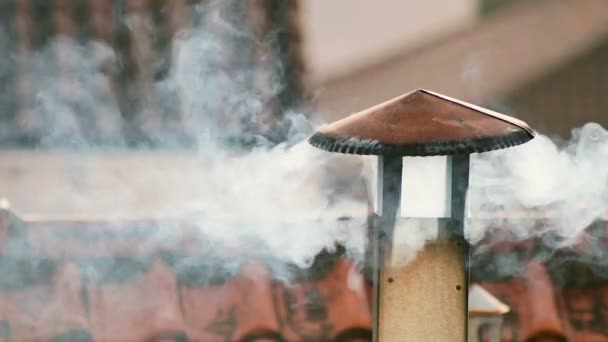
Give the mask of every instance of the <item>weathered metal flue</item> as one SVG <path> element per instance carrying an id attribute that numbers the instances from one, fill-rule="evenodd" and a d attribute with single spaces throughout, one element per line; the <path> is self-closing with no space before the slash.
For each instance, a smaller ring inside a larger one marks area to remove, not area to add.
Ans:
<path id="1" fill-rule="evenodd" d="M 381 221 L 373 229 L 371 242 L 373 270 L 373 293 L 372 304 L 374 320 L 373 340 L 378 342 L 380 334 L 380 320 L 382 298 L 381 293 L 387 284 L 396 282 L 394 275 L 385 274 L 385 268 L 390 259 L 396 217 L 400 208 L 403 160 L 404 156 L 448 156 L 449 197 L 451 210 L 451 219 L 448 239 L 452 244 L 434 246 L 428 257 L 435 270 L 429 270 L 423 267 L 414 273 L 435 272 L 441 278 L 442 268 L 436 266 L 444 262 L 443 268 L 452 267 L 454 258 L 459 259 L 460 271 L 454 279 L 423 277 L 428 283 L 423 291 L 429 292 L 435 280 L 463 282 L 453 286 L 459 303 L 463 308 L 457 317 L 450 316 L 451 323 L 431 322 L 432 328 L 424 324 L 404 324 L 407 336 L 387 334 L 382 340 L 420 340 L 420 335 L 432 340 L 443 340 L 447 335 L 452 342 L 466 337 L 467 321 L 468 260 L 469 250 L 464 234 L 466 192 L 469 184 L 469 154 L 485 152 L 518 145 L 533 139 L 535 133 L 526 123 L 511 117 L 430 91 L 419 89 L 385 102 L 321 128 L 309 141 L 313 146 L 332 152 L 378 156 L 378 212 Z M 447 312 L 440 304 L 425 308 L 426 315 L 437 315 L 421 319 L 428 321 L 437 320 Z M 408 290 L 403 296 L 416 296 L 415 291 Z M 429 295 L 442 296 L 436 293 Z"/>

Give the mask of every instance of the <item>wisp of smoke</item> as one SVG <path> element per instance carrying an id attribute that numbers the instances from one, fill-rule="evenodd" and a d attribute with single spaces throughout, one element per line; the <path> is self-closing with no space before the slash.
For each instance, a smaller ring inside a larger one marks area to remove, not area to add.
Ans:
<path id="1" fill-rule="evenodd" d="M 526 144 L 509 149 L 476 155 L 472 160 L 472 167 L 470 197 L 470 209 L 472 217 L 482 218 L 471 233 L 472 242 L 475 242 L 497 227 L 508 227 L 517 239 L 525 239 L 539 236 L 546 233 L 555 234 L 563 244 L 568 244 L 576 238 L 592 223 L 608 211 L 608 132 L 597 123 L 589 123 L 572 131 L 572 139 L 563 146 L 559 146 L 546 136 L 540 135 Z M 529 218 L 536 218 L 542 225 L 535 225 Z"/>
<path id="2" fill-rule="evenodd" d="M 367 206 L 364 195 L 355 193 L 360 190 L 361 163 L 358 159 L 324 152 L 310 146 L 304 139 L 313 132 L 313 127 L 298 109 L 285 109 L 284 120 L 288 129 L 285 141 L 276 145 L 259 135 L 256 143 L 243 152 L 226 143 L 228 137 L 251 134 L 242 122 L 255 122 L 283 86 L 280 75 L 271 74 L 282 67 L 262 69 L 255 65 L 236 65 L 236 69 L 228 69 L 225 61 L 240 53 L 247 53 L 246 47 L 227 44 L 234 37 L 247 40 L 253 39 L 249 28 L 235 21 L 223 2 L 212 1 L 193 8 L 194 13 L 203 18 L 174 37 L 172 62 L 167 77 L 151 84 L 150 96 L 143 98 L 142 109 L 163 102 L 177 108 L 177 120 L 183 134 L 194 137 L 194 147 L 188 150 L 195 162 L 180 164 L 177 157 L 165 159 L 169 165 L 159 165 L 151 169 L 139 168 L 133 163 L 132 176 L 126 177 L 108 169 L 107 175 L 100 175 L 95 159 L 111 159 L 119 155 L 118 162 L 146 158 L 146 153 L 128 150 L 124 118 L 112 93 L 112 74 L 103 71 L 119 69 L 118 58 L 110 47 L 101 42 L 82 43 L 68 37 L 55 37 L 28 61 L 23 61 L 33 77 L 35 101 L 28 109 L 32 122 L 39 122 L 39 147 L 76 150 L 54 160 L 66 163 L 65 170 L 80 169 L 80 181 L 71 184 L 69 190 L 47 195 L 61 198 L 61 203 L 38 201 L 39 209 L 55 214 L 75 212 L 86 219 L 87 212 L 107 210 L 140 212 L 150 202 L 176 199 L 174 206 L 183 205 L 183 211 L 191 210 L 206 238 L 238 249 L 245 246 L 263 246 L 264 252 L 284 262 L 307 268 L 321 250 L 334 250 L 337 243 L 345 245 L 352 255 L 363 255 Z M 89 127 L 82 125 L 83 115 L 90 115 L 93 129 L 106 128 L 100 140 L 91 139 Z M 24 197 L 5 193 L 15 208 L 27 213 L 34 203 L 20 202 Z M 270 89 L 255 89 L 250 86 L 261 73 L 272 81 Z M 142 124 L 141 128 L 164 147 L 163 136 L 155 127 Z M 57 56 L 63 56 L 68 63 L 61 69 L 49 65 L 49 61 L 57 61 Z M 171 240 L 171 230 L 165 230 L 154 238 Z M 66 83 L 66 74 L 74 78 Z M 349 220 L 338 220 L 343 217 L 353 217 Z M 161 148 L 159 155 L 168 153 Z M 106 188 L 111 183 L 114 190 Z M 45 214 L 33 212 L 41 217 Z"/>
<path id="3" fill-rule="evenodd" d="M 197 196 L 193 210 L 200 212 L 200 227 L 211 238 L 238 246 L 252 245 L 251 241 L 263 241 L 269 252 L 281 260 L 305 267 L 323 249 L 333 249 L 337 241 L 360 253 L 365 245 L 365 219 L 367 204 L 361 189 L 365 175 L 361 158 L 326 153 L 312 148 L 304 140 L 314 128 L 297 109 L 283 109 L 289 129 L 285 142 L 276 145 L 259 135 L 256 143 L 248 152 L 236 151 L 226 144 L 226 137 L 247 135 L 245 122 L 256 124 L 267 103 L 282 89 L 280 60 L 270 60 L 271 68 L 238 64 L 235 70 L 222 64 L 236 54 L 249 52 L 225 43 L 226 36 L 246 41 L 254 39 L 250 30 L 226 13 L 221 1 L 195 6 L 193 13 L 205 19 L 179 33 L 175 39 L 171 65 L 167 77 L 152 84 L 148 107 L 169 106 L 179 114 L 178 123 L 183 134 L 194 138 L 195 146 L 192 156 L 205 161 L 197 177 L 166 177 L 161 184 L 156 176 L 149 178 L 149 186 L 168 193 L 177 189 L 195 189 L 204 195 Z M 487 215 L 490 219 L 471 226 L 471 241 L 476 242 L 497 226 L 508 225 L 519 238 L 528 238 L 548 231 L 555 232 L 566 239 L 574 237 L 608 209 L 608 133 L 597 124 L 589 124 L 574 131 L 572 141 L 561 148 L 543 135 L 520 147 L 473 156 L 470 196 L 471 218 Z M 92 113 L 92 126 L 102 128 L 101 141 L 111 141 L 110 146 L 125 146 L 124 128 L 118 104 L 111 97 L 111 77 L 100 69 L 117 61 L 110 48 L 101 42 L 79 43 L 66 37 L 57 37 L 27 63 L 35 81 L 35 102 L 29 111 L 41 124 L 41 145 L 100 149 L 80 123 L 83 113 Z M 396 244 L 415 251 L 433 236 L 433 232 L 417 227 L 408 231 Z M 508 215 L 519 210 L 539 210 L 546 213 L 543 232 Z M 71 61 L 62 72 L 73 76 L 74 85 L 66 88 L 56 87 L 62 73 L 49 67 L 47 61 L 60 55 Z M 130 208 L 139 198 L 135 186 L 125 182 L 122 191 L 131 194 L 112 198 L 116 207 Z M 82 210 L 82 205 L 71 201 L 83 201 L 87 188 L 74 189 L 84 195 L 63 199 L 65 205 Z M 270 87 L 257 89 L 251 86 L 263 73 Z M 142 128 L 162 144 L 163 135 L 142 123 Z M 144 183 L 149 175 L 144 171 L 137 174 L 139 184 Z M 362 220 L 337 221 L 342 216 L 358 217 Z"/>

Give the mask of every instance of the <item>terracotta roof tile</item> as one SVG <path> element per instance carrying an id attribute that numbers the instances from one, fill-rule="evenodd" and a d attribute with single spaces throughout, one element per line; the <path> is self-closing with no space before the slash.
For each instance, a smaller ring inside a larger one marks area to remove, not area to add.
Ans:
<path id="1" fill-rule="evenodd" d="M 83 335 L 87 334 L 88 326 L 86 308 L 82 295 L 82 284 L 78 270 L 73 264 L 68 263 L 60 266 L 55 270 L 54 274 L 50 275 L 49 283 L 21 287 L 16 289 L 0 291 L 0 321 L 4 327 L 0 330 L 4 330 L 4 334 L 12 341 L 48 340 L 63 335 L 78 332 Z"/>
<path id="2" fill-rule="evenodd" d="M 526 277 L 526 291 L 530 299 L 534 299 L 528 302 L 529 317 L 523 317 L 521 328 L 524 336 L 533 336 L 545 332 L 551 332 L 557 334 L 564 334 L 563 329 L 555 301 L 555 290 L 551 279 L 544 265 L 538 262 L 532 261 L 527 265 L 525 277 Z"/>
<path id="3" fill-rule="evenodd" d="M 519 329 L 520 322 L 519 315 L 520 310 L 525 310 L 526 305 L 524 296 L 520 295 L 525 292 L 524 280 L 520 279 L 512 279 L 508 281 L 481 283 L 481 285 L 500 300 L 506 304 L 509 305 L 512 311 L 504 315 L 504 321 L 502 331 L 502 339 L 505 341 L 519 341 L 524 339 Z"/>
<path id="4" fill-rule="evenodd" d="M 118 283 L 88 284 L 86 291 L 89 299 L 91 332 L 96 341 L 143 341 L 163 334 L 172 333 L 179 334 L 184 332 L 184 326 L 178 302 L 177 289 L 177 281 L 168 266 L 161 261 L 155 261 L 145 274 L 137 279 Z"/>
<path id="5" fill-rule="evenodd" d="M 593 329 L 595 308 L 597 299 L 593 292 L 586 290 L 574 288 L 576 289 L 565 289 L 562 293 L 569 320 L 574 329 L 580 331 L 589 331 Z"/>
<path id="6" fill-rule="evenodd" d="M 89 21 L 88 25 L 90 26 L 91 32 L 93 37 L 102 41 L 109 41 L 112 39 L 113 29 L 112 21 L 107 18 L 111 18 L 112 2 L 108 1 L 88 1 L 86 2 L 89 7 L 89 14 L 88 12 Z"/>
<path id="7" fill-rule="evenodd" d="M 565 337 L 566 332 L 558 309 L 556 293 L 553 283 L 544 265 L 534 260 L 527 263 L 525 271 L 520 278 L 502 282 L 488 283 L 483 284 L 484 288 L 511 307 L 515 311 L 505 315 L 505 326 L 503 330 L 503 340 L 521 340 L 548 335 Z"/>
<path id="8" fill-rule="evenodd" d="M 239 274 L 227 278 L 220 284 L 216 283 L 200 286 L 193 284 L 186 285 L 180 288 L 181 302 L 185 319 L 192 334 L 201 340 L 240 340 L 246 337 L 261 336 L 280 336 L 280 323 L 275 310 L 275 296 L 278 286 L 269 273 L 261 264 L 252 262 L 245 265 L 241 268 Z"/>
<path id="9" fill-rule="evenodd" d="M 182 287 L 180 290 L 180 301 L 184 315 L 184 319 L 191 335 L 195 338 L 202 341 L 223 341 L 229 338 L 233 334 L 237 324 L 234 313 L 235 301 L 234 295 L 231 291 L 230 287 L 223 285 L 210 285 L 203 287 Z"/>
<path id="10" fill-rule="evenodd" d="M 247 339 L 254 340 L 254 336 L 266 336 L 266 338 L 280 335 L 280 322 L 275 310 L 275 296 L 276 284 L 272 279 L 272 275 L 261 265 L 257 263 L 247 263 L 241 270 L 240 274 L 231 281 L 228 286 L 231 287 L 233 295 L 238 298 L 234 312 L 235 317 L 238 324 L 234 332 L 233 339 L 238 341 Z"/>
<path id="11" fill-rule="evenodd" d="M 360 338 L 364 340 L 370 333 L 369 286 L 353 262 L 345 260 L 341 252 L 319 254 L 311 269 L 297 271 L 300 275 L 287 284 L 279 281 L 274 273 L 278 268 L 267 260 L 247 261 L 230 251 L 217 247 L 221 252 L 214 251 L 184 223 L 183 234 L 197 238 L 190 251 L 186 251 L 187 241 L 152 239 L 156 243 L 140 249 L 135 244 L 156 230 L 158 226 L 136 222 L 125 225 L 58 222 L 27 224 L 5 210 L 2 216 L 10 245 L 29 248 L 9 248 L 21 253 L 0 256 L 0 272 L 14 276 L 0 279 L 0 313 L 0 342 L 3 335 L 38 338 L 42 336 L 91 336 L 98 340 L 142 339 L 157 336 L 173 336 L 201 341 L 232 340 L 258 335 L 284 339 L 288 341 Z M 505 316 L 503 335 L 505 341 L 552 335 L 596 339 L 595 334 L 608 334 L 602 322 L 608 321 L 606 282 L 599 282 L 592 288 L 557 285 L 546 265 L 536 260 L 523 258 L 521 262 L 523 271 L 506 280 L 491 280 L 482 285 L 514 310 Z M 536 248 L 532 241 L 497 244 L 490 249 L 496 253 L 506 255 L 511 252 L 531 252 Z M 40 312 L 57 312 L 54 325 L 49 327 L 37 317 L 29 317 L 18 301 L 29 303 Z M 70 310 L 54 311 L 47 303 L 57 303 Z M 27 237 L 27 243 L 15 244 L 15 237 Z M 124 252 L 128 245 L 139 252 L 129 254 Z M 67 254 L 53 252 L 52 248 L 67 250 Z M 27 324 L 36 327 L 25 332 Z M 86 253 L 87 246 L 96 252 Z M 572 252 L 581 253 L 576 247 Z"/>
<path id="12" fill-rule="evenodd" d="M 165 3 L 167 14 L 167 27 L 173 36 L 174 35 L 184 28 L 188 22 L 187 15 L 189 12 L 186 7 L 187 0 L 175 0 L 173 1 L 168 1 Z"/>
<path id="13" fill-rule="evenodd" d="M 71 0 L 54 0 L 53 3 L 54 5 L 51 14 L 54 24 L 54 30 L 56 34 L 75 35 L 77 31 L 76 23 L 75 18 L 75 1 Z"/>
<path id="14" fill-rule="evenodd" d="M 363 336 L 371 336 L 371 330 L 372 320 L 369 302 L 369 296 L 367 284 L 364 277 L 353 262 L 344 259 L 339 261 L 332 272 L 324 279 L 319 282 L 319 287 L 326 291 L 327 298 L 329 303 L 328 308 L 328 321 L 334 326 L 333 338 L 356 330 L 361 332 L 359 338 L 363 339 Z M 352 310 L 343 310 L 344 307 L 352 308 Z M 366 335 L 368 331 L 370 335 Z"/>
<path id="15" fill-rule="evenodd" d="M 282 334 L 288 340 L 328 340 L 332 338 L 342 341 L 342 338 L 361 338 L 366 339 L 370 338 L 371 315 L 369 307 L 367 285 L 363 276 L 354 263 L 346 259 L 341 258 L 330 263 L 329 269 L 320 276 L 297 280 L 293 282 L 283 283 L 276 290 L 275 303 L 279 317 L 283 324 Z M 347 306 L 350 310 L 344 310 Z"/>
<path id="16" fill-rule="evenodd" d="M 605 282 L 599 285 L 590 287 L 568 288 L 562 290 L 558 302 L 561 306 L 562 315 L 564 319 L 563 323 L 572 334 L 578 337 L 574 340 L 588 341 L 583 338 L 589 338 L 590 341 L 597 341 L 600 336 L 604 336 L 604 340 L 608 340 L 608 326 L 606 323 L 608 319 L 608 286 Z"/>
<path id="17" fill-rule="evenodd" d="M 583 332 L 581 333 L 575 333 L 573 336 L 572 341 L 589 342 L 604 342 L 608 341 L 608 338 L 604 335 L 597 334 L 588 332 Z"/>

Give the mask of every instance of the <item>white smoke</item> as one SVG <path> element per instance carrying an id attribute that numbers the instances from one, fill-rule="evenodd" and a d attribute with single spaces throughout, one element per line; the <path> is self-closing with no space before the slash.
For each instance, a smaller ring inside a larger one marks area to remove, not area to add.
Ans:
<path id="1" fill-rule="evenodd" d="M 597 123 L 588 123 L 582 127 L 573 130 L 571 140 L 563 146 L 559 146 L 545 135 L 539 135 L 528 143 L 513 148 L 476 155 L 472 158 L 470 199 L 471 215 L 478 218 L 478 224 L 472 226 L 471 237 L 474 243 L 491 230 L 502 226 L 509 228 L 516 238 L 521 239 L 536 237 L 546 233 L 554 233 L 563 244 L 571 243 L 591 224 L 602 217 L 608 210 L 608 132 Z"/>
<path id="2" fill-rule="evenodd" d="M 26 121 L 25 126 L 35 127 L 36 132 L 31 132 L 39 137 L 41 147 L 64 145 L 75 147 L 90 147 L 90 142 L 97 140 L 110 141 L 116 145 L 122 145 L 122 120 L 119 110 L 111 92 L 109 77 L 100 71 L 105 64 L 115 63 L 114 56 L 110 47 L 103 43 L 94 41 L 80 43 L 70 37 L 58 36 L 50 41 L 39 53 L 33 54 L 31 58 L 20 61 L 22 68 L 31 78 L 31 88 L 25 96 L 32 96 L 33 100 L 24 103 L 25 109 L 22 113 L 21 122 Z M 96 132 L 95 137 L 87 136 L 86 132 Z"/>
<path id="3" fill-rule="evenodd" d="M 322 249 L 332 250 L 337 241 L 362 253 L 366 210 L 365 203 L 346 193 L 339 193 L 336 184 L 331 181 L 331 166 L 340 165 L 354 167 L 356 172 L 357 165 L 353 162 L 341 161 L 340 157 L 315 149 L 303 141 L 292 146 L 280 145 L 270 149 L 261 148 L 243 155 L 233 156 L 221 155 L 216 158 L 210 158 L 209 168 L 200 180 L 200 189 L 210 195 L 202 206 L 204 215 L 209 221 L 200 222 L 207 236 L 237 244 L 251 238 L 263 241 L 275 255 L 281 255 L 284 259 L 304 267 Z M 352 220 L 338 222 L 339 217 L 352 217 Z M 348 172 L 333 176 L 348 177 Z M 349 186 L 357 186 L 351 178 Z"/>
<path id="4" fill-rule="evenodd" d="M 567 143 L 558 144 L 545 135 L 539 134 L 531 141 L 512 148 L 471 155 L 470 186 L 468 193 L 468 218 L 466 233 L 469 242 L 475 245 L 483 240 L 487 243 L 493 243 L 503 239 L 516 240 L 527 240 L 542 237 L 543 243 L 552 250 L 563 247 L 570 247 L 586 236 L 588 227 L 608 214 L 608 132 L 597 123 L 589 123 L 573 130 L 571 139 Z M 404 176 L 400 217 L 396 224 L 394 241 L 397 262 L 404 263 L 412 259 L 424 246 L 426 242 L 436 239 L 438 231 L 433 218 L 446 217 L 449 213 L 445 206 L 447 200 L 445 157 L 425 158 L 404 158 Z M 375 158 L 365 158 L 364 176 L 371 196 L 375 195 Z"/>
<path id="5" fill-rule="evenodd" d="M 327 153 L 311 147 L 304 139 L 314 130 L 301 113 L 288 111 L 284 112 L 290 128 L 285 142 L 274 146 L 259 135 L 257 148 L 245 153 L 235 153 L 223 144 L 223 137 L 248 134 L 240 123 L 244 121 L 256 122 L 267 108 L 266 104 L 277 95 L 283 86 L 280 76 L 273 74 L 272 70 L 281 70 L 280 61 L 269 55 L 262 58 L 276 64 L 273 68 L 262 68 L 258 65 L 245 66 L 235 70 L 226 70 L 223 64 L 235 54 L 251 53 L 244 47 L 227 46 L 221 34 L 253 41 L 253 34 L 249 29 L 235 25 L 222 9 L 221 2 L 211 2 L 205 5 L 199 5 L 194 9 L 206 18 L 206 24 L 193 27 L 181 33 L 175 43 L 174 63 L 164 86 L 175 89 L 179 100 L 184 127 L 195 130 L 198 152 L 209 160 L 197 186 L 209 196 L 201 206 L 205 218 L 201 223 L 206 235 L 229 244 L 246 245 L 253 241 L 263 241 L 269 252 L 283 260 L 307 268 L 321 249 L 334 250 L 337 241 L 361 256 L 364 247 L 366 204 L 363 197 L 355 198 L 352 189 L 357 187 L 362 165 L 357 159 Z M 263 76 L 271 81 L 268 88 L 252 88 L 250 83 Z M 353 217 L 353 220 L 337 222 L 339 217 Z M 220 122 L 220 116 L 226 116 L 228 121 Z"/>
<path id="6" fill-rule="evenodd" d="M 304 114 L 287 108 L 284 115 L 289 128 L 285 142 L 273 144 L 260 135 L 257 143 L 247 151 L 235 150 L 224 138 L 246 134 L 242 121 L 255 122 L 283 86 L 280 75 L 271 74 L 281 66 L 266 69 L 253 65 L 239 65 L 232 71 L 226 60 L 246 51 L 247 47 L 226 43 L 236 36 L 252 45 L 253 35 L 243 23 L 237 24 L 222 2 L 213 1 L 193 7 L 193 13 L 201 18 L 200 23 L 186 28 L 174 38 L 172 61 L 167 77 L 154 83 L 144 106 L 149 108 L 158 103 L 178 112 L 177 120 L 183 134 L 194 137 L 194 146 L 176 158 L 147 158 L 155 152 L 126 151 L 124 123 L 117 102 L 112 96 L 112 74 L 104 71 L 120 70 L 119 60 L 110 47 L 101 42 L 81 43 L 67 37 L 56 37 L 24 64 L 36 82 L 32 92 L 35 99 L 28 120 L 40 123 L 40 147 L 57 149 L 75 148 L 81 152 L 52 153 L 56 158 L 41 171 L 27 167 L 26 159 L 36 160 L 41 156 L 24 153 L 18 156 L 25 176 L 14 182 L 8 178 L 0 191 L 19 212 L 41 219 L 50 215 L 53 219 L 99 217 L 129 217 L 139 218 L 142 213 L 154 213 L 154 218 L 172 217 L 178 206 L 182 215 L 191 215 L 207 239 L 238 249 L 258 246 L 258 252 L 273 256 L 282 263 L 288 263 L 307 268 L 321 250 L 334 251 L 337 243 L 345 245 L 351 255 L 363 256 L 367 209 L 366 196 L 361 193 L 361 163 L 359 159 L 329 153 L 313 148 L 305 140 L 314 130 Z M 89 129 L 81 124 L 86 113 L 92 116 L 92 128 L 109 127 L 102 135 L 108 140 L 90 140 Z M 163 136 L 156 127 L 143 125 L 144 130 L 163 147 Z M 263 75 L 272 81 L 269 89 L 255 89 L 252 82 Z M 38 199 L 30 200 L 22 194 L 39 187 L 47 189 Z M 174 231 L 164 230 L 151 238 L 172 242 Z M 67 174 L 40 175 L 55 169 L 56 163 Z M 124 164 L 128 169 L 111 165 L 111 160 Z M 55 175 L 69 180 L 55 179 L 56 185 L 48 183 Z M 54 66 L 59 59 L 63 61 L 61 69 Z M 67 170 L 75 170 L 77 180 L 69 174 Z M 103 125 L 99 120 L 110 120 L 111 125 Z M 158 155 L 167 155 L 167 150 L 159 149 Z M 142 241 L 140 249 L 153 241 Z M 106 141 L 113 149 L 106 152 Z"/>
<path id="7" fill-rule="evenodd" d="M 360 255 L 365 243 L 366 196 L 361 188 L 364 178 L 361 157 L 336 155 L 314 149 L 303 140 L 314 130 L 302 113 L 285 110 L 290 130 L 285 142 L 274 146 L 259 135 L 257 146 L 247 152 L 237 152 L 225 144 L 224 137 L 244 134 L 243 120 L 259 124 L 257 119 L 267 108 L 267 104 L 281 89 L 280 65 L 269 68 L 240 64 L 236 70 L 227 69 L 225 62 L 236 54 L 251 52 L 226 43 L 226 36 L 250 42 L 255 38 L 249 29 L 238 24 L 218 1 L 193 7 L 193 13 L 201 17 L 200 24 L 187 27 L 174 38 L 172 61 L 167 78 L 154 83 L 150 100 L 159 105 L 156 109 L 163 111 L 166 107 L 179 113 L 178 123 L 185 135 L 194 136 L 195 146 L 192 157 L 204 162 L 198 177 L 176 177 L 171 165 L 163 165 L 155 171 L 133 170 L 138 182 L 118 181 L 125 196 L 107 195 L 106 201 L 120 209 L 137 207 L 142 183 L 165 194 L 162 198 L 187 198 L 184 188 L 196 193 L 184 207 L 200 213 L 200 228 L 210 237 L 228 244 L 248 246 L 254 241 L 263 241 L 268 253 L 278 256 L 281 260 L 305 266 L 323 249 L 332 250 L 338 241 Z M 521 239 L 532 237 L 547 231 L 555 232 L 567 239 L 573 238 L 607 210 L 608 144 L 606 131 L 594 123 L 574 131 L 572 142 L 560 148 L 541 135 L 524 146 L 474 156 L 472 165 L 470 206 L 473 218 L 488 214 L 489 220 L 472 225 L 471 242 L 478 241 L 495 227 L 507 225 Z M 92 126 L 102 129 L 100 135 L 114 146 L 124 146 L 122 118 L 116 102 L 111 94 L 111 78 L 103 69 L 118 62 L 110 47 L 100 42 L 81 43 L 66 37 L 57 37 L 25 64 L 35 80 L 34 94 L 36 101 L 29 111 L 43 130 L 41 144 L 48 146 L 65 145 L 98 149 L 80 124 L 84 112 L 94 112 Z M 80 195 L 64 199 L 63 205 L 84 212 L 103 198 L 86 199 L 88 189 L 96 185 L 86 183 L 72 190 Z M 405 234 L 396 244 L 415 251 L 437 232 L 420 228 Z M 517 210 L 547 212 L 542 232 L 510 215 Z M 48 61 L 56 60 L 58 56 L 70 61 L 60 71 L 48 67 Z M 253 87 L 261 73 L 269 82 L 264 89 Z M 271 64 L 279 64 L 271 54 L 262 59 Z M 74 84 L 61 79 L 66 72 L 74 78 Z M 150 128 L 149 133 L 162 141 L 163 136 Z M 351 216 L 354 220 L 337 222 L 338 217 Z M 79 163 L 77 158 L 70 161 L 71 167 Z"/>

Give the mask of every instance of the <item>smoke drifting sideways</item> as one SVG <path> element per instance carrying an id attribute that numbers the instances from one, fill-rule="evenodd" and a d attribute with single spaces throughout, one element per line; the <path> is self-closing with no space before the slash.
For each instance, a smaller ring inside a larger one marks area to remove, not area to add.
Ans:
<path id="1" fill-rule="evenodd" d="M 60 204 L 85 214 L 98 200 L 124 210 L 158 198 L 141 198 L 142 185 L 167 198 L 178 192 L 198 192 L 189 207 L 193 208 L 199 227 L 206 238 L 247 254 L 266 254 L 270 259 L 304 268 L 311 266 L 316 255 L 323 251 L 335 251 L 337 244 L 343 245 L 353 257 L 362 257 L 364 248 L 367 207 L 365 196 L 359 196 L 361 164 L 358 160 L 317 150 L 304 141 L 314 130 L 299 108 L 282 108 L 283 118 L 278 125 L 284 132 L 282 141 L 277 141 L 261 127 L 270 103 L 284 85 L 284 67 L 273 51 L 255 52 L 264 63 L 252 64 L 247 62 L 253 53 L 250 46 L 271 45 L 259 39 L 275 39 L 272 33 L 260 38 L 242 20 L 240 1 L 211 1 L 191 7 L 192 23 L 174 37 L 171 51 L 164 62 L 170 61 L 166 76 L 154 77 L 159 63 L 145 59 L 145 50 L 133 46 L 135 59 L 140 61 L 137 75 L 123 85 L 120 77 L 125 72 L 121 52 L 101 41 L 82 42 L 66 36 L 53 37 L 37 52 L 26 58 L 22 56 L 16 62 L 29 78 L 27 90 L 31 96 L 12 127 L 3 132 L 5 141 L 14 141 L 9 134 L 26 131 L 27 141 L 38 153 L 50 152 L 66 162 L 70 168 L 91 169 L 91 159 L 119 156 L 141 158 L 154 154 L 189 154 L 201 167 L 197 178 L 184 170 L 184 177 L 175 177 L 181 165 L 158 165 L 151 170 L 135 169 L 129 178 L 109 172 L 105 178 L 120 177 L 107 184 L 121 184 L 120 189 L 102 191 L 82 174 L 81 185 L 72 185 L 73 196 L 62 196 Z M 135 34 L 148 34 L 136 31 L 142 14 L 125 14 L 124 25 Z M 176 233 L 168 228 L 151 238 L 160 241 L 173 241 Z M 145 144 L 133 144 L 133 134 L 144 138 Z M 235 141 L 244 137 L 246 147 L 235 148 Z M 142 249 L 153 242 L 142 241 Z M 32 152 L 23 150 L 20 159 Z M 46 192 L 49 199 L 59 195 Z M 94 194 L 108 198 L 89 198 Z"/>
<path id="2" fill-rule="evenodd" d="M 136 153 L 151 147 L 166 152 L 185 145 L 194 157 L 205 162 L 198 177 L 161 177 L 172 165 L 160 165 L 154 177 L 144 170 L 137 172 L 138 184 L 148 183 L 162 194 L 189 188 L 203 192 L 195 206 L 201 213 L 199 227 L 210 240 L 245 250 L 257 249 L 286 263 L 308 268 L 321 250 L 334 250 L 337 242 L 345 245 L 352 255 L 362 257 L 365 244 L 367 197 L 361 188 L 368 176 L 361 158 L 327 153 L 313 148 L 304 141 L 314 130 L 301 108 L 281 108 L 283 119 L 277 126 L 284 130 L 283 139 L 277 141 L 263 129 L 269 106 L 284 86 L 284 66 L 273 49 L 252 51 L 252 47 L 277 38 L 271 33 L 260 39 L 246 24 L 237 1 L 210 1 L 190 8 L 195 20 L 174 37 L 171 52 L 159 61 L 149 61 L 143 48 L 134 52 L 138 72 L 126 83 L 119 79 L 124 72 L 123 53 L 101 41 L 82 42 L 66 36 L 52 38 L 36 53 L 14 61 L 29 77 L 27 92 L 31 94 L 16 122 L 2 127 L 2 141 L 12 141 L 11 134 L 25 131 L 36 149 L 77 151 L 69 162 L 76 165 L 82 156 Z M 488 236 L 501 236 L 495 232 L 502 229 L 522 240 L 553 232 L 562 244 L 571 242 L 592 222 L 607 211 L 608 133 L 596 123 L 574 130 L 572 140 L 564 146 L 558 146 L 542 134 L 523 146 L 473 156 L 469 208 L 475 223 L 469 226 L 472 244 Z M 407 260 L 434 234 L 417 225 L 395 244 L 410 249 Z M 111 197 L 115 205 L 129 208 L 139 197 L 134 185 L 124 180 L 121 191 L 124 195 Z M 150 34 L 142 28 L 142 14 L 125 14 L 124 24 L 138 42 L 147 40 L 137 34 Z M 544 213 L 542 226 L 535 220 L 520 220 L 513 212 Z M 68 206 L 82 209 L 81 195 L 63 199 Z M 247 148 L 235 149 L 234 139 L 247 141 Z M 164 230 L 156 239 L 171 239 L 172 230 Z M 133 135 L 143 138 L 144 144 L 133 143 Z M 9 46 L 16 43 L 0 39 L 0 44 Z M 255 53 L 260 63 L 248 63 Z M 345 215 L 359 219 L 336 221 Z M 165 68 L 166 76 L 155 76 Z M 5 71 L 13 64 L 2 64 Z"/>
<path id="3" fill-rule="evenodd" d="M 469 191 L 469 205 L 472 218 L 469 225 L 469 239 L 476 247 L 472 262 L 475 278 L 486 280 L 498 280 L 521 276 L 530 260 L 543 262 L 556 285 L 584 287 L 602 284 L 608 276 L 608 267 L 605 242 L 606 216 L 608 209 L 608 132 L 597 123 L 588 123 L 572 131 L 572 137 L 567 143 L 559 144 L 542 135 L 523 145 L 509 149 L 473 156 L 472 161 L 471 187 Z"/>
<path id="4" fill-rule="evenodd" d="M 471 240 L 475 242 L 490 232 L 499 233 L 495 228 L 508 227 L 508 233 L 514 239 L 526 239 L 548 235 L 552 237 L 545 242 L 556 248 L 577 242 L 584 230 L 608 212 L 608 131 L 596 123 L 588 123 L 581 127 L 574 129 L 570 141 L 560 146 L 545 135 L 539 135 L 528 143 L 508 149 L 475 155 L 472 159 L 472 168 L 469 206 L 472 218 L 477 218 L 480 223 L 471 230 Z"/>

